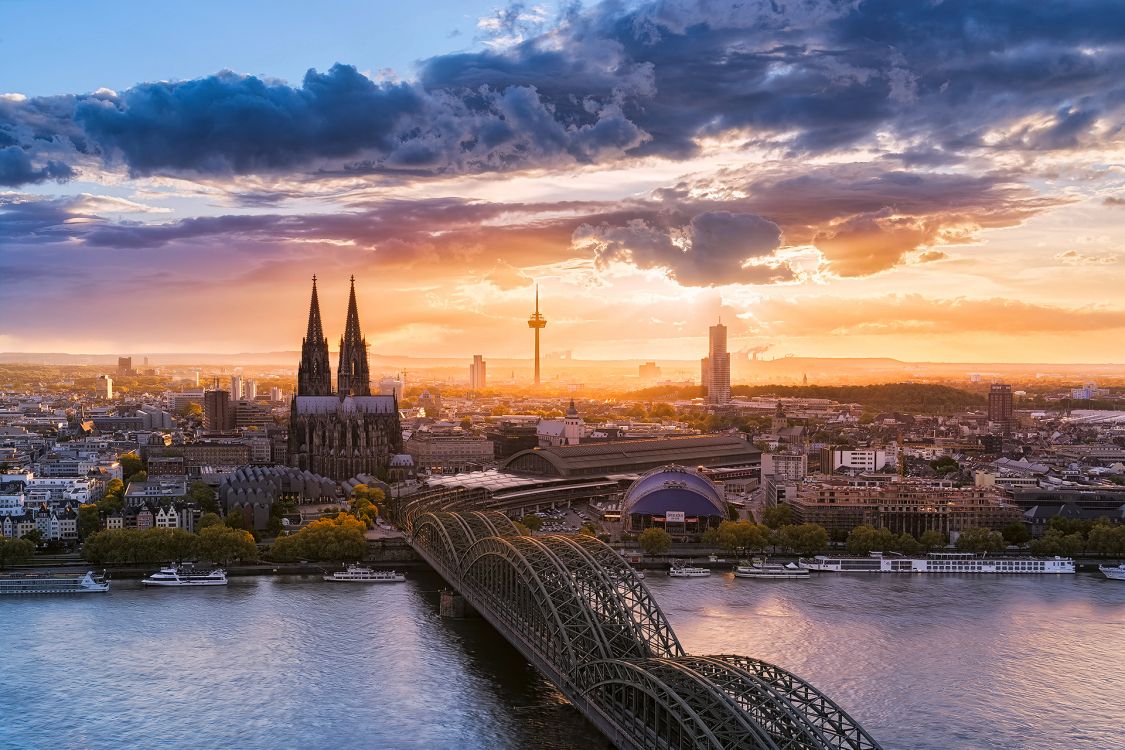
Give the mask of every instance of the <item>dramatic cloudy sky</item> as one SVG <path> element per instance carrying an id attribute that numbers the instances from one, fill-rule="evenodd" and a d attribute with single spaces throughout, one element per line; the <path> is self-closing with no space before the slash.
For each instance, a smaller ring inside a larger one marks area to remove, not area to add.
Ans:
<path id="1" fill-rule="evenodd" d="M 341 328 L 348 275 L 356 274 L 365 333 L 382 354 L 511 356 L 526 352 L 534 283 L 542 289 L 546 350 L 571 349 L 578 358 L 700 356 L 707 325 L 721 315 L 738 350 L 769 346 L 770 353 L 957 361 L 1125 361 L 1125 4 L 1118 0 L 865 1 L 763 0 L 495 6 L 487 3 L 75 3 L 15 1 L 0 6 L 0 351 L 140 352 L 289 350 L 300 344 L 310 276 L 318 274 L 329 336 Z"/>

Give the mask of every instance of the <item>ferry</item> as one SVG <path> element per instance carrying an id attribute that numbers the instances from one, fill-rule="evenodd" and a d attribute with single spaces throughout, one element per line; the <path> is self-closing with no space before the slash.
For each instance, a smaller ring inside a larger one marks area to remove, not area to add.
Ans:
<path id="1" fill-rule="evenodd" d="M 696 567 L 687 565 L 679 561 L 672 563 L 668 573 L 670 577 L 690 578 L 699 577 L 706 577 L 711 575 L 711 571 L 706 568 Z"/>
<path id="2" fill-rule="evenodd" d="M 734 569 L 734 576 L 740 578 L 779 579 L 807 579 L 811 576 L 809 570 L 791 562 L 786 564 L 770 563 L 764 560 L 756 559 L 752 561 L 741 561 Z"/>
<path id="3" fill-rule="evenodd" d="M 225 571 L 217 568 L 204 573 L 187 566 L 171 566 L 165 567 L 143 579 L 141 583 L 145 586 L 160 587 L 213 586 L 225 586 L 228 582 Z"/>
<path id="4" fill-rule="evenodd" d="M 872 552 L 868 557 L 836 557 L 820 555 L 810 558 L 801 558 L 798 565 L 809 570 L 825 572 L 896 573 L 955 573 L 978 574 L 1075 574 L 1074 559 L 1061 557 L 1045 558 L 993 558 L 981 557 L 969 552 L 932 553 L 924 557 L 916 558 Z"/>
<path id="5" fill-rule="evenodd" d="M 108 592 L 109 584 L 104 575 L 95 575 L 93 571 L 88 571 L 83 575 L 72 573 L 40 572 L 24 572 L 0 574 L 0 595 L 31 594 L 59 594 Z"/>
<path id="6" fill-rule="evenodd" d="M 1120 564 L 1117 566 L 1111 566 L 1099 565 L 1099 570 L 1108 578 L 1114 580 L 1125 580 L 1125 564 Z"/>
<path id="7" fill-rule="evenodd" d="M 402 582 L 406 580 L 404 574 L 393 571 L 378 571 L 357 565 L 349 565 L 345 571 L 337 571 L 331 574 L 323 576 L 323 580 L 337 582 L 389 583 L 394 582 Z"/>

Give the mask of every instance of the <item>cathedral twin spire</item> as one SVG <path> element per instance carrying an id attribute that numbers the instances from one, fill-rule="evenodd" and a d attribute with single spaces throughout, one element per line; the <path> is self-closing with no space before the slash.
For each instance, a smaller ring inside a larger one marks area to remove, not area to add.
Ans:
<path id="1" fill-rule="evenodd" d="M 302 353 L 298 373 L 297 396 L 326 396 L 332 394 L 330 365 L 327 340 L 323 333 L 315 275 L 312 288 L 307 334 L 302 343 Z M 360 328 L 353 276 L 352 276 L 345 331 L 341 341 L 336 393 L 341 396 L 370 396 L 370 383 L 367 356 L 367 345 Z"/>

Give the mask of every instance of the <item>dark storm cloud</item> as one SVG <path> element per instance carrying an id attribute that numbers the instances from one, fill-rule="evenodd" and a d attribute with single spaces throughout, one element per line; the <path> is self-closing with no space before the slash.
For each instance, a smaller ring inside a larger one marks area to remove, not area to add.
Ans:
<path id="1" fill-rule="evenodd" d="M 67 164 L 53 160 L 48 160 L 40 167 L 36 168 L 27 152 L 19 146 L 11 145 L 0 149 L 0 186 L 16 186 L 26 184 L 40 183 L 48 180 L 65 181 L 74 176 L 73 170 Z"/>
<path id="2" fill-rule="evenodd" d="M 632 219 L 623 225 L 601 224 L 597 225 L 583 224 L 574 233 L 575 244 L 591 246 L 596 264 L 604 265 L 613 261 L 625 261 L 639 268 L 662 268 L 679 283 L 690 286 L 705 286 L 736 283 L 768 283 L 793 279 L 790 268 L 779 265 L 747 265 L 751 261 L 761 261 L 770 257 L 779 246 L 781 231 L 777 225 L 757 215 L 724 211 L 710 211 L 696 214 L 686 226 L 670 226 L 639 218 Z"/>
<path id="3" fill-rule="evenodd" d="M 124 163 L 131 174 L 225 175 L 259 173 L 398 173 L 415 176 L 500 171 L 606 161 L 650 153 L 681 159 L 697 152 L 697 138 L 739 132 L 751 141 L 780 145 L 793 154 L 815 153 L 866 144 L 880 131 L 910 144 L 901 154 L 905 164 L 951 163 L 969 151 L 1074 149 L 1117 138 L 1125 94 L 1125 4 L 1115 0 L 950 0 L 946 2 L 761 2 L 653 2 L 634 7 L 609 2 L 584 12 L 569 9 L 553 28 L 508 48 L 439 56 L 422 62 L 417 83 L 375 83 L 345 64 L 307 75 L 299 87 L 230 72 L 186 82 L 144 83 L 124 92 L 0 101 L 0 147 L 24 146 L 38 165 L 65 153 L 72 166 Z M 27 168 L 13 151 L 4 173 L 9 183 L 66 177 L 59 167 Z M 521 36 L 528 28 L 501 25 L 500 33 Z"/>

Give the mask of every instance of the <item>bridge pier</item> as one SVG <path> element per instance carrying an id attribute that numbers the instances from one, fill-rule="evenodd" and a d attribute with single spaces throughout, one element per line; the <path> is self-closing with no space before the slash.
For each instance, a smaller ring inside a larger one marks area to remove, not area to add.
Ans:
<path id="1" fill-rule="evenodd" d="M 441 591 L 439 607 L 439 613 L 441 617 L 460 619 L 475 614 L 471 606 L 467 604 L 463 596 L 452 590 L 446 589 Z"/>

